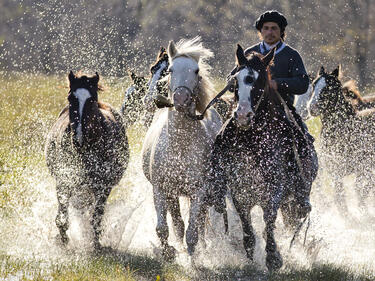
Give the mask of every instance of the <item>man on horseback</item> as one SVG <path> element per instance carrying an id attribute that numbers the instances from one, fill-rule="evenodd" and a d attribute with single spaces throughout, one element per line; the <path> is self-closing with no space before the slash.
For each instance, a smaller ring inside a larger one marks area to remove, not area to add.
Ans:
<path id="1" fill-rule="evenodd" d="M 282 98 L 283 98 L 296 122 L 290 120 L 295 138 L 297 153 L 293 153 L 292 157 L 299 167 L 303 183 L 296 192 L 296 198 L 300 208 L 301 216 L 306 215 L 311 209 L 311 205 L 309 201 L 311 186 L 304 178 L 311 169 L 311 165 L 316 165 L 315 161 L 311 158 L 316 158 L 315 152 L 313 144 L 314 138 L 310 135 L 306 126 L 296 111 L 293 105 L 295 95 L 302 95 L 307 91 L 309 84 L 309 79 L 301 57 L 297 51 L 289 46 L 284 42 L 285 36 L 285 29 L 287 25 L 287 21 L 285 17 L 277 11 L 266 11 L 255 21 L 255 28 L 257 29 L 262 40 L 261 42 L 245 50 L 245 55 L 250 54 L 253 50 L 264 55 L 268 53 L 272 48 L 276 47 L 274 59 L 274 65 L 270 67 L 272 79 L 269 84 L 274 90 L 279 92 Z M 315 178 L 316 175 L 309 175 L 309 177 L 313 176 Z"/>
<path id="2" fill-rule="evenodd" d="M 289 46 L 284 42 L 285 36 L 285 29 L 287 25 L 287 20 L 282 14 L 276 11 L 266 11 L 255 21 L 255 28 L 257 29 L 262 40 L 261 42 L 245 50 L 245 56 L 254 51 L 265 55 L 271 50 L 276 47 L 274 58 L 274 63 L 270 67 L 271 74 L 270 87 L 279 93 L 285 102 L 286 108 L 285 116 L 291 126 L 294 139 L 294 151 L 291 151 L 290 160 L 292 169 L 298 169 L 300 177 L 298 187 L 295 191 L 295 198 L 297 202 L 298 213 L 300 217 L 305 217 L 311 210 L 311 206 L 309 198 L 312 182 L 316 178 L 317 162 L 316 153 L 313 144 L 314 139 L 309 133 L 307 127 L 296 111 L 293 105 L 294 101 L 294 95 L 302 95 L 307 91 L 309 84 L 309 79 L 307 74 L 301 57 L 298 52 Z M 215 172 L 216 183 L 222 183 L 215 186 L 218 189 L 214 192 L 223 193 L 220 185 L 224 183 L 225 179 L 218 179 L 221 173 L 215 168 L 218 167 L 213 153 L 212 162 Z M 216 210 L 222 211 L 223 207 L 223 201 L 216 199 L 215 206 Z M 228 77 L 232 77 L 235 71 L 235 68 Z"/>

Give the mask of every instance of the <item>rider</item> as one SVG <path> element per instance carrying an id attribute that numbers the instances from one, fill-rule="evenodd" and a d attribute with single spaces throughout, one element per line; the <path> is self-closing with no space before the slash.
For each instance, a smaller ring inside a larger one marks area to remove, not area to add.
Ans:
<path id="1" fill-rule="evenodd" d="M 302 182 L 299 186 L 295 193 L 298 204 L 300 217 L 303 217 L 311 211 L 311 206 L 309 198 L 312 182 L 316 175 L 317 165 L 317 160 L 315 150 L 312 144 L 314 140 L 309 133 L 307 128 L 293 106 L 294 96 L 304 94 L 307 90 L 309 86 L 309 78 L 307 74 L 301 57 L 297 51 L 289 46 L 284 42 L 285 36 L 285 29 L 287 25 L 287 19 L 280 13 L 274 10 L 265 12 L 255 21 L 255 28 L 257 29 L 262 40 L 261 42 L 245 50 L 245 55 L 249 55 L 253 51 L 266 55 L 272 48 L 276 47 L 273 65 L 270 68 L 272 79 L 270 82 L 270 87 L 279 92 L 281 96 L 284 100 L 298 126 L 290 119 L 295 139 L 298 155 L 291 154 L 292 161 L 296 163 L 300 170 L 304 171 L 300 173 Z M 216 204 L 216 209 L 220 210 L 223 208 Z M 309 179 L 306 182 L 305 175 Z M 229 77 L 235 73 L 232 72 Z"/>

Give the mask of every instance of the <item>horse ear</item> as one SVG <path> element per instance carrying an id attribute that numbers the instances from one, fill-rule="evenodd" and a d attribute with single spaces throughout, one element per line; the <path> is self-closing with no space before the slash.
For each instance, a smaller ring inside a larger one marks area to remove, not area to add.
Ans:
<path id="1" fill-rule="evenodd" d="M 236 61 L 239 66 L 241 65 L 245 65 L 247 61 L 247 60 L 244 54 L 244 51 L 241 45 L 239 44 L 237 44 L 236 57 Z"/>
<path id="2" fill-rule="evenodd" d="M 74 71 L 70 71 L 69 76 L 68 74 L 69 82 L 72 83 L 73 83 L 73 82 L 75 78 L 75 76 L 73 72 Z"/>
<path id="3" fill-rule="evenodd" d="M 129 75 L 132 81 L 134 82 L 137 76 L 136 75 L 133 71 L 129 71 Z"/>
<path id="4" fill-rule="evenodd" d="M 338 78 L 340 74 L 341 70 L 340 72 L 340 66 L 337 67 L 337 68 L 332 71 L 331 75 L 332 75 Z"/>
<path id="5" fill-rule="evenodd" d="M 317 75 L 321 75 L 320 76 L 324 74 L 325 72 L 325 70 L 323 66 L 322 65 L 319 71 L 319 74 Z"/>
<path id="6" fill-rule="evenodd" d="M 173 40 L 172 39 L 169 43 L 168 48 L 168 54 L 170 58 L 176 57 L 175 56 L 177 53 L 177 49 Z"/>
<path id="7" fill-rule="evenodd" d="M 160 60 L 164 55 L 164 54 L 166 51 L 164 47 L 161 47 L 159 51 L 157 59 Z"/>
<path id="8" fill-rule="evenodd" d="M 265 55 L 262 59 L 262 61 L 266 67 L 267 66 L 270 65 L 271 61 L 273 61 L 276 48 L 275 46 L 274 48 L 267 53 L 267 55 Z"/>
<path id="9" fill-rule="evenodd" d="M 96 72 L 94 77 L 93 77 L 92 81 L 97 84 L 98 83 L 100 78 L 99 79 L 99 75 L 98 72 Z"/>

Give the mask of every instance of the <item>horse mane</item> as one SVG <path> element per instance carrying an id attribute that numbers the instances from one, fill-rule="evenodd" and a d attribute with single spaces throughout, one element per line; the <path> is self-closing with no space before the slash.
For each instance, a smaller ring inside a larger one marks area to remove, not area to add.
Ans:
<path id="1" fill-rule="evenodd" d="M 201 113 L 203 112 L 207 104 L 214 98 L 216 94 L 211 78 L 210 72 L 212 68 L 208 63 L 207 60 L 213 57 L 214 55 L 210 49 L 203 47 L 200 36 L 197 36 L 192 39 L 181 39 L 176 45 L 177 52 L 175 56 L 170 59 L 170 64 L 172 60 L 178 57 L 187 57 L 192 59 L 198 63 L 199 69 L 199 73 L 202 78 L 199 85 L 199 91 L 197 103 L 197 110 Z"/>
<path id="2" fill-rule="evenodd" d="M 355 80 L 350 80 L 348 81 L 347 81 L 343 84 L 342 88 L 344 92 L 345 96 L 354 96 L 353 98 L 358 100 L 362 102 L 364 102 L 363 98 L 360 93 L 356 84 Z M 353 95 L 350 95 L 351 94 Z"/>

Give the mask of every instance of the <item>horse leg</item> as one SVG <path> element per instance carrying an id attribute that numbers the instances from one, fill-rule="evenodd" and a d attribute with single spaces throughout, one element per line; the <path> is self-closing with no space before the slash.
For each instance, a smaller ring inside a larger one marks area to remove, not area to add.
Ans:
<path id="1" fill-rule="evenodd" d="M 186 241 L 188 248 L 188 252 L 191 256 L 194 253 L 197 242 L 198 244 L 198 239 L 199 235 L 198 230 L 199 225 L 203 223 L 199 221 L 203 218 L 204 220 L 204 212 L 205 214 L 204 208 L 206 208 L 205 197 L 204 191 L 200 190 L 197 195 L 192 197 L 191 201 L 191 205 L 189 215 L 189 222 L 188 227 L 186 233 Z"/>
<path id="2" fill-rule="evenodd" d="M 171 197 L 167 199 L 168 209 L 171 215 L 175 233 L 180 242 L 182 243 L 185 229 L 184 222 L 181 215 L 180 206 L 178 197 Z"/>
<path id="3" fill-rule="evenodd" d="M 334 184 L 335 192 L 335 199 L 336 205 L 337 205 L 340 212 L 342 212 L 343 215 L 345 215 L 349 214 L 346 202 L 346 198 L 343 184 L 342 179 L 342 177 L 340 178 L 336 176 L 335 176 L 333 180 Z"/>
<path id="4" fill-rule="evenodd" d="M 207 204 L 205 204 L 202 206 L 202 210 L 198 218 L 198 234 L 199 240 L 205 248 L 206 246 L 205 238 L 206 230 L 206 226 L 208 222 L 208 215 L 207 217 L 208 212 L 208 208 Z"/>
<path id="5" fill-rule="evenodd" d="M 282 258 L 277 248 L 277 245 L 274 236 L 275 223 L 277 216 L 277 211 L 279 206 L 279 202 L 275 198 L 282 196 L 274 196 L 269 202 L 265 209 L 263 206 L 263 218 L 266 225 L 265 229 L 266 237 L 266 254 L 267 252 L 266 261 L 266 265 L 269 271 L 280 269 L 283 263 Z"/>
<path id="6" fill-rule="evenodd" d="M 91 224 L 93 228 L 94 232 L 94 246 L 95 250 L 100 250 L 101 246 L 99 241 L 102 230 L 101 222 L 104 214 L 105 204 L 109 195 L 112 189 L 107 187 L 105 190 L 98 189 L 94 189 L 95 199 L 95 203 L 93 215 L 91 220 Z"/>
<path id="7" fill-rule="evenodd" d="M 167 201 L 166 196 L 159 186 L 153 185 L 153 192 L 155 209 L 157 214 L 157 220 L 156 233 L 160 240 L 162 248 L 162 252 L 163 258 L 167 261 L 171 261 L 175 259 L 176 251 L 174 247 L 168 245 L 168 241 L 169 233 L 167 221 Z"/>
<path id="8" fill-rule="evenodd" d="M 359 199 L 359 206 L 364 212 L 369 213 L 367 212 L 366 211 L 366 206 L 365 201 L 369 194 L 369 192 L 371 188 L 371 183 L 373 183 L 372 175 L 372 171 L 366 171 L 361 173 L 357 176 L 356 183 L 358 180 L 359 184 L 360 185 L 356 184 L 356 191 L 358 195 Z"/>
<path id="9" fill-rule="evenodd" d="M 247 256 L 247 258 L 251 261 L 253 261 L 254 251 L 256 243 L 256 239 L 252 225 L 251 220 L 251 210 L 253 206 L 248 207 L 248 203 L 238 201 L 236 197 L 232 196 L 233 203 L 241 220 L 243 231 L 243 243 Z"/>
<path id="10" fill-rule="evenodd" d="M 64 185 L 65 184 L 58 183 L 56 187 L 58 204 L 58 212 L 56 217 L 55 222 L 59 230 L 62 242 L 66 246 L 69 240 L 69 239 L 66 233 L 66 232 L 69 227 L 69 219 L 68 210 L 70 194 L 70 190 L 68 186 Z"/>

